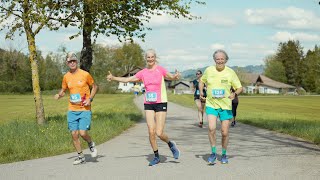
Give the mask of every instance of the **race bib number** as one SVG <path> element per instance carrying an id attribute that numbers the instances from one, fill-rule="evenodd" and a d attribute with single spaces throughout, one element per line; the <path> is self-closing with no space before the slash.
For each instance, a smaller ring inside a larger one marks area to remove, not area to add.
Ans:
<path id="1" fill-rule="evenodd" d="M 212 97 L 217 98 L 224 98 L 225 94 L 225 90 L 223 89 L 212 89 Z"/>
<path id="2" fill-rule="evenodd" d="M 155 92 L 147 92 L 146 95 L 146 101 L 149 102 L 156 102 L 157 100 L 157 93 Z"/>
<path id="3" fill-rule="evenodd" d="M 70 97 L 70 102 L 73 103 L 80 103 L 81 102 L 81 98 L 80 93 L 76 93 L 78 94 L 71 94 Z"/>
<path id="4" fill-rule="evenodd" d="M 196 90 L 196 95 L 200 95 L 199 90 Z"/>

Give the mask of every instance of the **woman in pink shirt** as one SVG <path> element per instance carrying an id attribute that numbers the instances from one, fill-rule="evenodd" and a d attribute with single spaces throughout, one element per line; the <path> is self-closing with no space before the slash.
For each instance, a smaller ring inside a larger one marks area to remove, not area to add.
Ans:
<path id="1" fill-rule="evenodd" d="M 149 164 L 149 166 L 153 166 L 159 163 L 160 161 L 158 150 L 158 146 L 156 140 L 156 135 L 163 141 L 167 143 L 169 147 L 172 152 L 175 159 L 178 159 L 180 155 L 180 152 L 176 145 L 173 141 L 170 141 L 168 136 L 164 132 L 165 123 L 166 119 L 167 107 L 167 96 L 164 78 L 171 80 L 178 80 L 180 77 L 180 73 L 176 71 L 175 74 L 172 74 L 162 67 L 157 65 L 156 54 L 153 49 L 148 49 L 145 55 L 147 67 L 137 73 L 133 76 L 129 77 L 114 77 L 109 71 L 109 75 L 107 77 L 108 81 L 130 82 L 143 81 L 145 87 L 144 102 L 144 107 L 147 125 L 148 125 L 149 137 L 150 143 L 154 152 L 154 158 Z"/>

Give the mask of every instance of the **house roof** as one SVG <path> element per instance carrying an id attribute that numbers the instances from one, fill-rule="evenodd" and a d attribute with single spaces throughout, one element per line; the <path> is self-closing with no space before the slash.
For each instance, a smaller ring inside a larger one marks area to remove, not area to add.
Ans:
<path id="1" fill-rule="evenodd" d="M 126 77 L 130 74 L 135 74 L 144 68 L 141 67 L 136 67 L 134 68 L 125 74 L 120 77 Z"/>
<path id="2" fill-rule="evenodd" d="M 280 82 L 273 80 L 263 75 L 259 75 L 258 80 L 257 78 L 256 82 L 260 82 L 263 86 L 264 85 L 277 88 L 295 88 L 294 86 L 290 85 Z"/>
<path id="3" fill-rule="evenodd" d="M 184 85 L 188 87 L 190 87 L 189 83 L 186 81 L 181 81 L 177 83 L 171 86 L 171 87 L 175 87 L 180 84 Z"/>
<path id="4" fill-rule="evenodd" d="M 249 73 L 243 73 L 243 78 L 240 79 L 243 79 L 244 82 L 247 83 L 253 84 L 256 83 L 257 80 L 259 76 L 259 74 Z"/>

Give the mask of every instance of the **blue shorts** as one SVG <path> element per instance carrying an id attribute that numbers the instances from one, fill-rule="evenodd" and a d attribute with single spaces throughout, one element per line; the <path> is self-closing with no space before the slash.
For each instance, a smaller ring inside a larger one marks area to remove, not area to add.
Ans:
<path id="1" fill-rule="evenodd" d="M 140 93 L 138 92 L 134 92 L 135 95 L 138 95 Z"/>
<path id="2" fill-rule="evenodd" d="M 91 121 L 92 113 L 91 111 L 68 111 L 67 116 L 68 125 L 68 129 L 71 131 L 82 130 L 90 130 Z"/>
<path id="3" fill-rule="evenodd" d="M 215 109 L 211 107 L 206 106 L 206 114 L 209 115 L 213 115 L 217 117 L 219 116 L 220 121 L 227 120 L 229 120 L 233 118 L 232 110 L 224 110 L 220 108 L 219 109 Z"/>

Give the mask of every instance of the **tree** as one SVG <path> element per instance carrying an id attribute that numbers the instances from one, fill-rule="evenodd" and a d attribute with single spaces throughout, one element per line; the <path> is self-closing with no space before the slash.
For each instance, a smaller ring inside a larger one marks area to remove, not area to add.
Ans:
<path id="1" fill-rule="evenodd" d="M 115 1 L 97 0 L 75 0 L 67 7 L 69 11 L 72 11 L 69 21 L 64 21 L 65 26 L 69 25 L 78 27 L 80 31 L 76 34 L 70 37 L 71 39 L 82 34 L 83 38 L 83 46 L 80 59 L 80 68 L 89 71 L 92 65 L 93 54 L 92 45 L 92 37 L 97 38 L 100 33 L 107 36 L 116 35 L 120 41 L 132 40 L 133 37 L 144 38 L 146 34 L 145 30 L 151 30 L 151 28 L 145 26 L 145 23 L 148 23 L 152 15 L 156 15 L 169 14 L 176 18 L 185 17 L 183 18 L 193 19 L 197 17 L 191 15 L 189 11 L 192 3 L 203 4 L 206 3 L 196 0 L 140 0 L 119 0 Z"/>
<path id="2" fill-rule="evenodd" d="M 116 50 L 115 57 L 117 68 L 123 73 L 127 73 L 133 69 L 135 67 L 144 67 L 145 65 L 144 57 L 143 55 L 143 51 L 139 44 L 133 43 L 124 43 L 122 47 Z"/>
<path id="3" fill-rule="evenodd" d="M 319 93 L 320 93 L 320 48 L 317 46 L 315 46 L 314 50 L 309 50 L 307 53 L 303 63 L 303 66 L 306 70 L 304 74 L 302 83 L 304 88 L 308 91 Z"/>
<path id="4" fill-rule="evenodd" d="M 91 74 L 93 75 L 94 79 L 100 83 L 104 81 L 106 76 L 106 72 L 111 71 L 113 71 L 114 72 L 116 68 L 115 65 L 115 51 L 122 47 L 118 47 L 104 46 L 99 44 L 95 44 L 93 48 L 94 50 L 93 57 L 94 55 L 94 62 L 92 67 L 92 71 L 93 70 Z M 99 92 L 100 90 L 100 85 L 99 87 Z"/>
<path id="5" fill-rule="evenodd" d="M 285 70 L 285 74 L 287 79 L 287 83 L 294 86 L 298 87 L 301 85 L 303 73 L 304 73 L 303 69 L 298 67 L 301 67 L 303 56 L 303 49 L 300 44 L 299 41 L 295 41 L 289 40 L 289 41 L 284 43 L 280 43 L 276 54 L 276 59 L 282 62 L 283 67 L 284 66 Z"/>
<path id="6" fill-rule="evenodd" d="M 28 57 L 21 52 L 18 51 L 10 48 L 9 50 L 0 50 L 0 91 L 2 92 L 23 93 L 32 91 L 32 85 L 31 75 L 30 64 L 28 61 Z"/>
<path id="7" fill-rule="evenodd" d="M 61 88 L 61 80 L 63 76 L 63 75 L 60 69 L 58 62 L 55 62 L 51 56 L 51 54 L 48 54 L 44 60 L 41 55 L 39 58 L 41 58 L 39 65 L 40 83 L 42 91 L 43 90 L 48 90 L 59 89 L 60 86 Z"/>
<path id="8" fill-rule="evenodd" d="M 285 83 L 287 82 L 286 74 L 285 73 L 285 69 L 281 61 L 277 61 L 279 60 L 275 59 L 275 56 L 268 56 L 265 60 L 265 70 L 264 72 L 265 76 L 266 76 L 274 80 Z"/>
<path id="9" fill-rule="evenodd" d="M 105 81 L 106 72 L 111 71 L 113 72 L 113 74 L 121 76 L 136 67 L 145 67 L 145 62 L 143 56 L 143 51 L 139 45 L 135 43 L 124 43 L 119 47 L 103 46 L 98 44 L 93 46 L 94 52 L 94 56 L 92 70 L 93 70 L 91 74 L 93 75 L 95 80 L 99 83 L 99 91 L 108 92 L 114 92 L 115 88 Z M 117 83 L 112 84 L 116 85 Z"/>
<path id="10" fill-rule="evenodd" d="M 7 29 L 6 38 L 12 39 L 17 32 L 20 35 L 25 34 L 27 39 L 29 54 L 29 59 L 31 67 L 32 77 L 32 84 L 34 96 L 36 111 L 36 118 L 38 124 L 43 124 L 46 122 L 45 117 L 42 97 L 41 94 L 39 82 L 39 74 L 37 57 L 36 40 L 36 36 L 42 29 L 47 28 L 51 30 L 57 30 L 62 24 L 58 22 L 63 22 L 63 18 L 57 18 L 61 20 L 56 22 L 53 18 L 62 13 L 64 9 L 60 7 L 64 4 L 68 4 L 69 3 L 64 1 L 50 0 L 41 0 L 43 1 L 35 0 L 1 0 L 0 13 L 0 25 L 3 24 L 0 30 Z"/>

